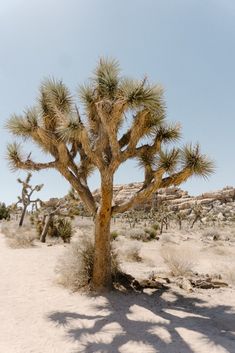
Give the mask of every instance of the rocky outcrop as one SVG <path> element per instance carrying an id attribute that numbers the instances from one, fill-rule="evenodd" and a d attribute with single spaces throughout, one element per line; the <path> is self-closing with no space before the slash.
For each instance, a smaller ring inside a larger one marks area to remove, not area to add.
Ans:
<path id="1" fill-rule="evenodd" d="M 158 209 L 159 205 L 166 204 L 169 210 L 173 212 L 180 212 L 183 214 L 188 215 L 193 214 L 193 210 L 196 205 L 200 208 L 201 206 L 201 216 L 204 221 L 208 220 L 231 221 L 235 221 L 235 187 L 226 187 L 221 190 L 213 192 L 207 192 L 197 196 L 191 196 L 188 192 L 183 190 L 178 187 L 169 187 L 171 188 L 161 189 L 154 194 L 150 200 L 137 207 L 138 210 L 144 210 L 148 211 L 152 208 Z M 141 188 L 142 184 L 140 183 L 132 183 L 130 184 L 116 185 L 114 188 L 114 204 L 120 204 L 128 200 Z M 100 196 L 98 188 L 93 194 L 98 202 Z"/>
<path id="2" fill-rule="evenodd" d="M 203 205 L 207 206 L 210 205 L 216 201 L 220 204 L 232 203 L 235 202 L 235 188 L 231 187 L 226 187 L 221 190 L 213 192 L 209 192 L 196 196 L 190 196 L 187 191 L 182 190 L 178 187 L 169 187 L 171 188 L 162 189 L 158 190 L 149 201 L 140 206 L 143 208 L 155 207 L 164 202 L 173 209 L 185 209 L 190 207 L 196 203 L 199 205 Z M 142 184 L 140 183 L 133 183 L 129 184 L 118 185 L 114 186 L 114 204 L 120 204 L 128 200 L 141 188 Z M 98 202 L 100 197 L 98 188 L 93 194 Z"/>
<path id="3" fill-rule="evenodd" d="M 193 217 L 193 210 L 196 206 L 202 209 L 201 218 L 205 221 L 209 220 L 212 221 L 235 221 L 235 187 L 227 187 L 214 192 L 207 192 L 197 196 L 191 196 L 188 192 L 177 187 L 172 187 L 158 190 L 152 197 L 151 199 L 136 207 L 136 210 L 143 210 L 148 211 L 151 209 L 158 209 L 160 205 L 165 204 L 172 213 L 179 212 L 183 215 Z M 113 204 L 122 204 L 131 198 L 142 187 L 142 183 L 132 183 L 130 184 L 114 185 L 114 197 Z M 93 192 L 96 201 L 99 202 L 100 198 L 99 188 Z"/>

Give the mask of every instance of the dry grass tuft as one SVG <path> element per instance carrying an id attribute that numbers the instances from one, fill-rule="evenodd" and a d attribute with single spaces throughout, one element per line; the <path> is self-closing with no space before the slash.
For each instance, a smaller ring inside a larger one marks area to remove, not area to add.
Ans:
<path id="1" fill-rule="evenodd" d="M 36 238 L 36 234 L 34 229 L 28 224 L 24 226 L 20 227 L 15 223 L 13 222 L 9 222 L 2 225 L 2 233 L 6 236 L 7 240 L 7 245 L 12 248 L 16 249 L 21 248 L 28 248 L 34 246 L 34 242 Z"/>
<path id="2" fill-rule="evenodd" d="M 141 245 L 136 242 L 133 243 L 128 245 L 129 246 L 125 248 L 125 252 L 124 256 L 127 261 L 134 262 L 140 262 L 142 261 L 142 257 L 140 255 Z"/>
<path id="3" fill-rule="evenodd" d="M 209 229 L 204 232 L 203 233 L 203 237 L 208 238 L 210 238 L 216 241 L 217 240 L 221 239 L 221 236 L 220 231 L 219 233 L 217 229 L 210 228 L 212 229 Z"/>
<path id="4" fill-rule="evenodd" d="M 88 286 L 91 280 L 92 276 L 93 269 L 94 249 L 94 242 L 92 237 L 82 237 L 79 241 L 72 243 L 65 253 L 60 259 L 55 270 L 58 275 L 58 282 L 65 287 L 70 289 L 73 291 L 77 291 L 82 288 Z M 112 274 L 114 278 L 120 270 L 119 265 L 119 261 L 116 252 L 112 251 Z"/>
<path id="5" fill-rule="evenodd" d="M 178 248 L 174 246 L 163 246 L 161 249 L 161 255 L 164 260 L 164 261 L 169 268 L 173 276 L 186 276 L 192 273 L 195 263 L 193 260 L 194 256 L 191 249 L 183 247 Z"/>

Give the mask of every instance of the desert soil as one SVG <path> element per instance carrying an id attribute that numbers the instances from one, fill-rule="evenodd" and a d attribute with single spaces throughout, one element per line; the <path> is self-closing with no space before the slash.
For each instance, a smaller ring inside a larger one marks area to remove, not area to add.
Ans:
<path id="1" fill-rule="evenodd" d="M 0 269 L 1 273 L 0 288 L 0 353 L 7 353 L 143 353 L 205 353 L 235 353 L 235 291 L 233 285 L 227 288 L 204 290 L 200 290 L 190 293 L 176 287 L 161 291 L 128 294 L 113 292 L 103 296 L 98 296 L 86 294 L 72 293 L 57 284 L 54 270 L 59 257 L 64 253 L 65 245 L 48 246 L 43 243 L 28 249 L 11 249 L 7 247 L 4 235 L 0 235 Z M 159 242 L 154 241 L 143 245 L 142 254 L 145 259 L 146 264 L 126 263 L 125 269 L 140 277 L 149 271 L 157 268 L 156 259 L 156 253 Z M 206 266 L 208 256 L 202 251 L 201 266 Z M 197 248 L 198 244 L 192 240 L 193 247 Z"/>

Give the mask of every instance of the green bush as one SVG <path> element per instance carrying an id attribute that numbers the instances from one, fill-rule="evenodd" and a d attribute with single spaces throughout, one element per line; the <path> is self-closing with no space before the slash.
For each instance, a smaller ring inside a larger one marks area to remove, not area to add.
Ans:
<path id="1" fill-rule="evenodd" d="M 70 243 L 71 238 L 73 234 L 73 228 L 70 220 L 65 218 L 58 218 L 55 225 L 57 232 L 57 236 L 61 237 L 65 243 Z"/>
<path id="2" fill-rule="evenodd" d="M 145 236 L 144 241 L 148 241 L 151 240 L 156 239 L 157 234 L 155 230 L 151 229 L 145 229 Z"/>
<path id="3" fill-rule="evenodd" d="M 6 206 L 5 203 L 0 203 L 0 220 L 4 219 L 9 220 L 10 220 L 10 211 L 9 207 Z"/>
<path id="4" fill-rule="evenodd" d="M 117 239 L 118 235 L 119 235 L 118 232 L 114 231 L 112 231 L 111 234 L 111 240 L 113 240 Z"/>
<path id="5" fill-rule="evenodd" d="M 151 228 L 155 230 L 156 231 L 160 229 L 158 228 L 160 228 L 158 223 L 156 223 L 152 225 Z"/>
<path id="6" fill-rule="evenodd" d="M 57 217 L 55 217 L 51 219 L 47 235 L 50 238 L 62 238 L 62 239 L 65 243 L 69 243 L 74 232 L 72 225 L 71 220 L 67 218 Z M 37 217 L 34 221 L 35 226 L 38 237 L 39 239 L 43 229 L 46 221 L 41 218 Z"/>

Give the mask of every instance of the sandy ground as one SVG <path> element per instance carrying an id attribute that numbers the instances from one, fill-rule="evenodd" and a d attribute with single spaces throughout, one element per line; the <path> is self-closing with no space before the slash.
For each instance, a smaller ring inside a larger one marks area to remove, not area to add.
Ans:
<path id="1" fill-rule="evenodd" d="M 4 235 L 0 235 L 0 269 L 1 273 L 0 290 L 0 353 L 7 353 L 118 353 L 153 353 L 157 352 L 172 353 L 216 353 L 235 352 L 235 291 L 233 287 L 214 290 L 202 290 L 195 293 L 188 293 L 179 289 L 140 294 L 125 294 L 114 292 L 104 296 L 95 296 L 84 294 L 72 293 L 56 284 L 54 269 L 58 258 L 64 251 L 64 245 L 49 246 L 41 244 L 29 249 L 11 249 L 6 246 Z M 125 266 L 130 272 L 143 274 L 154 266 L 153 262 L 155 258 L 153 243 L 145 243 L 142 252 L 146 254 L 146 261 L 148 265 L 129 263 Z"/>

